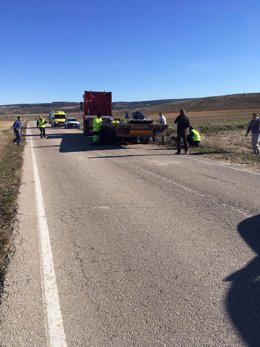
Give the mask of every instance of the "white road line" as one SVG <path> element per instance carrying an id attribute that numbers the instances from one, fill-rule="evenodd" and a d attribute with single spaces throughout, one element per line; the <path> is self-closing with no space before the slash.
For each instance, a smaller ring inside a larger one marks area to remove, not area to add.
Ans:
<path id="1" fill-rule="evenodd" d="M 182 159 L 191 160 L 197 161 L 206 164 L 204 165 L 215 166 L 223 167 L 225 168 L 242 172 L 254 175 L 260 176 L 260 172 L 250 171 L 246 169 L 243 169 L 231 166 L 227 164 L 222 164 L 215 161 L 205 160 L 200 159 L 196 158 L 191 154 L 192 155 L 185 156 L 178 156 L 178 159 Z M 105 155 L 98 151 L 95 151 L 98 153 L 103 156 Z M 129 153 L 129 150 L 133 150 L 132 148 L 128 148 L 127 150 Z M 174 154 L 173 157 L 175 157 Z M 168 154 L 168 149 L 167 152 Z"/>
<path id="2" fill-rule="evenodd" d="M 174 181 L 162 176 L 145 169 L 142 168 L 132 164 L 128 164 L 134 167 L 139 171 L 143 171 L 144 172 L 148 175 L 150 175 L 158 179 L 160 179 L 178 187 L 184 190 L 203 198 L 207 198 L 207 199 L 212 201 L 213 202 L 230 209 L 248 218 L 252 217 L 252 215 L 250 215 L 240 209 L 238 209 L 232 206 L 228 205 L 224 203 L 220 203 L 213 197 L 211 197 L 202 193 L 197 190 L 192 189 L 178 183 Z"/>
<path id="3" fill-rule="evenodd" d="M 39 176 L 38 169 L 33 148 L 33 141 L 31 137 L 31 147 L 33 167 L 33 171 L 35 186 L 36 211 L 37 217 L 38 232 L 40 253 L 41 265 L 42 286 L 43 306 L 45 311 L 46 331 L 48 338 L 47 346 L 52 347 L 65 347 L 67 346 L 60 306 L 57 286 L 50 240 L 42 193 L 41 184 Z"/>
<path id="4" fill-rule="evenodd" d="M 219 163 L 215 162 L 211 162 L 206 160 L 198 159 L 191 156 L 193 155 L 189 155 L 182 158 L 189 159 L 196 161 L 201 162 L 208 165 L 224 167 L 228 169 L 234 170 L 247 173 L 249 174 L 256 175 L 260 176 L 260 173 L 258 172 L 251 171 L 244 169 L 238 168 L 224 164 Z"/>
<path id="5" fill-rule="evenodd" d="M 168 183 L 172 185 L 174 185 L 188 192 L 196 195 L 203 198 L 206 198 L 211 201 L 225 207 L 238 213 L 241 214 L 247 218 L 249 218 L 253 216 L 249 214 L 242 210 L 226 204 L 224 203 L 219 203 L 215 198 L 204 194 L 197 190 L 193 189 L 190 188 L 176 182 L 161 175 L 159 175 L 150 171 L 140 167 L 134 164 L 129 161 L 128 165 L 133 167 L 134 168 L 138 171 L 142 171 L 143 172 L 147 175 L 149 175 L 157 179 L 159 179 Z M 105 154 L 99 151 L 96 151 L 99 155 L 105 157 Z M 205 161 L 199 160 L 203 162 Z M 251 172 L 245 171 L 249 173 Z M 207 163 L 206 160 L 205 163 Z"/>

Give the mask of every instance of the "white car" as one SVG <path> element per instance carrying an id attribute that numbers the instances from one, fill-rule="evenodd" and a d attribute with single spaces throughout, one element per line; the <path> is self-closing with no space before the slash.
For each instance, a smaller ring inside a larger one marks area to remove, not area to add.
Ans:
<path id="1" fill-rule="evenodd" d="M 76 119 L 78 118 L 67 118 L 64 125 L 66 129 L 73 128 L 81 129 L 80 128 L 80 122 Z"/>

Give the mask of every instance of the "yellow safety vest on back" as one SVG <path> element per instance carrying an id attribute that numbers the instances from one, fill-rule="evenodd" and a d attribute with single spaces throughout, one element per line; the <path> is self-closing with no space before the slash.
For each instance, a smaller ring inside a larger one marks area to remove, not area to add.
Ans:
<path id="1" fill-rule="evenodd" d="M 93 124 L 93 131 L 100 131 L 102 124 L 103 121 L 101 117 L 100 118 L 96 117 L 94 117 Z"/>
<path id="2" fill-rule="evenodd" d="M 201 137 L 198 131 L 194 129 L 192 129 L 191 133 L 192 131 L 192 140 L 195 141 L 201 141 Z"/>

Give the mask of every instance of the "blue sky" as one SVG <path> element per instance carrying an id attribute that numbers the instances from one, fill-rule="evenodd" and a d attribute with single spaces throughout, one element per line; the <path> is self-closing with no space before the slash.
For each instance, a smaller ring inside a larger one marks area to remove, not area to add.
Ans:
<path id="1" fill-rule="evenodd" d="M 31 103 L 61 101 L 82 101 L 83 90 L 104 91 L 113 91 L 113 101 L 138 101 L 162 99 L 199 97 L 254 92 L 260 92 L 260 0 L 254 0 L 111 0 L 23 0 L 2 0 L 0 6 L 0 105 L 16 103 Z"/>

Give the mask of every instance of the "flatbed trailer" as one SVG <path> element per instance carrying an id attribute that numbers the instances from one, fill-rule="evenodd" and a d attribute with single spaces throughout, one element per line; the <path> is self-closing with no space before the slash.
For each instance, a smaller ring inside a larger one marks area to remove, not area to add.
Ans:
<path id="1" fill-rule="evenodd" d="M 128 139 L 132 139 L 134 141 L 139 139 L 141 142 L 145 143 L 149 143 L 150 138 L 153 137 L 160 137 L 164 136 L 165 129 L 169 128 L 168 127 L 167 125 L 162 125 L 158 123 L 154 123 L 154 121 L 149 119 L 140 120 L 136 120 L 130 119 L 129 121 L 121 124 L 121 123 L 118 124 L 115 129 L 116 135 L 116 137 L 123 139 L 124 138 Z"/>
<path id="2" fill-rule="evenodd" d="M 164 133 L 168 126 L 157 123 L 149 119 L 121 119 L 118 124 L 111 124 L 112 114 L 112 92 L 99 92 L 85 91 L 83 97 L 84 102 L 82 103 L 83 113 L 83 131 L 86 136 L 93 136 L 93 118 L 100 112 L 103 120 L 103 124 L 101 132 L 101 141 L 104 143 L 112 143 L 126 141 L 133 143 L 137 142 L 149 143 L 151 137 L 160 137 L 164 136 Z"/>

